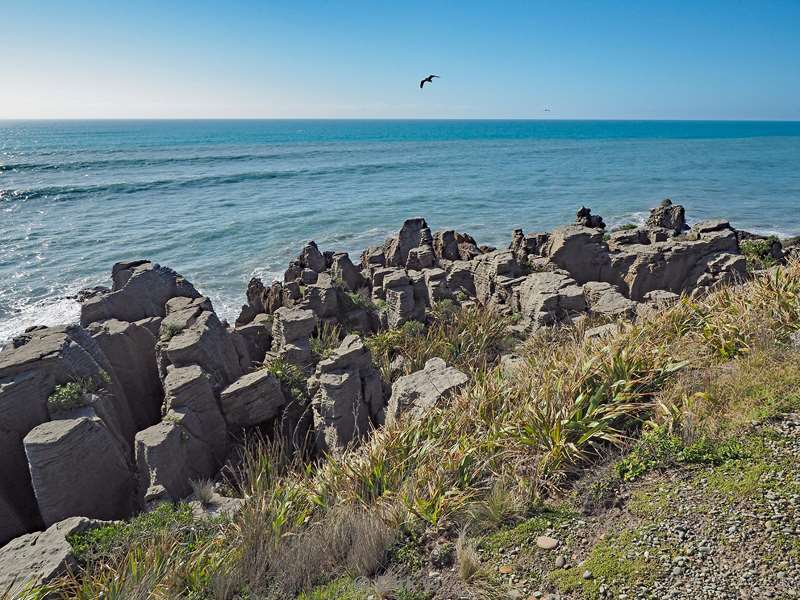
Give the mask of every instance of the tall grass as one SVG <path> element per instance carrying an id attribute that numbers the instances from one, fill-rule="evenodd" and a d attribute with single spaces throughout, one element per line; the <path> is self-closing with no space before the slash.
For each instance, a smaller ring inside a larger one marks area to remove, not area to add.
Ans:
<path id="1" fill-rule="evenodd" d="M 440 315 L 427 330 L 372 339 L 370 345 L 378 360 L 390 362 L 398 353 L 404 356 L 411 371 L 435 355 L 470 371 L 472 383 L 419 421 L 403 420 L 376 431 L 368 441 L 337 459 L 325 458 L 312 465 L 290 458 L 277 442 L 254 442 L 247 448 L 238 486 L 245 501 L 242 511 L 210 538 L 196 541 L 192 548 L 174 548 L 174 541 L 155 535 L 100 565 L 88 564 L 82 573 L 61 583 L 62 589 L 80 597 L 122 597 L 119 588 L 135 597 L 145 589 L 155 597 L 199 597 L 232 598 L 235 592 L 268 598 L 287 598 L 303 589 L 345 575 L 369 575 L 380 570 L 397 531 L 439 531 L 451 525 L 462 526 L 483 520 L 495 523 L 530 508 L 603 453 L 635 437 L 643 422 L 663 410 L 664 391 L 681 379 L 681 373 L 701 370 L 781 341 L 800 327 L 800 265 L 794 262 L 785 269 L 699 299 L 686 299 L 641 323 L 621 325 L 619 333 L 599 340 L 584 340 L 575 329 L 565 327 L 541 331 L 516 350 L 525 363 L 510 375 L 493 366 L 490 357 L 501 349 L 507 324 L 492 311 L 478 308 Z M 672 404 L 670 410 L 684 411 L 683 404 Z"/>

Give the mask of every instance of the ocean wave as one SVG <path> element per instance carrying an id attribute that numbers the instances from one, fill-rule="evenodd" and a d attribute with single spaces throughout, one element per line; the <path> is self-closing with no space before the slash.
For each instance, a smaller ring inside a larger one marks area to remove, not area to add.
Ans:
<path id="1" fill-rule="evenodd" d="M 168 156 L 161 157 L 155 156 L 136 158 L 119 158 L 55 162 L 28 162 L 0 163 L 0 172 L 37 172 L 60 171 L 78 171 L 90 168 L 151 167 L 171 165 L 191 165 L 211 163 L 217 164 L 227 162 L 241 162 L 261 160 L 271 160 L 301 156 L 310 158 L 333 152 L 333 150 L 304 150 L 306 151 L 273 153 L 265 154 L 251 153 L 231 155 L 203 155 L 182 157 Z"/>
<path id="2" fill-rule="evenodd" d="M 29 327 L 36 325 L 52 326 L 73 323 L 78 321 L 80 313 L 79 303 L 74 299 L 63 297 L 56 297 L 43 299 L 18 308 L 8 316 L 0 319 L 0 348 L 14 337 Z"/>
<path id="3" fill-rule="evenodd" d="M 334 175 L 350 175 L 365 176 L 395 170 L 412 169 L 427 166 L 427 163 L 414 162 L 404 163 L 366 164 L 285 171 L 268 171 L 174 179 L 167 179 L 130 183 L 124 182 L 83 186 L 51 186 L 21 190 L 0 189 L 0 200 L 5 201 L 51 198 L 66 200 L 87 195 L 104 194 L 131 194 L 150 191 L 179 190 L 188 188 L 209 187 L 278 179 L 310 178 Z"/>

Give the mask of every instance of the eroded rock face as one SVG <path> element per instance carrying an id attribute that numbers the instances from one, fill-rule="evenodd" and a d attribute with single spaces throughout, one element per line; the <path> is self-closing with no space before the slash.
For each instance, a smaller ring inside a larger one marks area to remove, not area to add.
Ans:
<path id="1" fill-rule="evenodd" d="M 565 321 L 578 314 L 585 312 L 587 307 L 583 288 L 573 279 L 568 275 L 562 272 L 537 272 L 526 276 L 515 292 L 515 303 L 519 311 L 528 322 L 534 326 L 543 326 Z"/>
<path id="2" fill-rule="evenodd" d="M 210 301 L 206 298 L 174 298 L 167 304 L 167 315 L 161 324 L 160 337 L 157 348 L 159 367 L 162 377 L 166 375 L 167 366 L 181 367 L 199 365 L 210 377 L 214 388 L 217 392 L 237 379 L 249 368 L 250 361 L 244 341 L 240 339 L 224 326 L 212 309 Z"/>
<path id="3" fill-rule="evenodd" d="M 613 271 L 608 249 L 603 239 L 603 231 L 596 229 L 575 225 L 553 230 L 549 240 L 542 250 L 542 254 L 559 267 L 565 270 L 580 284 L 590 281 L 607 281 L 613 283 L 616 276 Z"/>
<path id="4" fill-rule="evenodd" d="M 94 340 L 113 366 L 113 370 L 125 392 L 136 432 L 159 421 L 163 396 L 159 378 L 156 355 L 156 337 L 151 330 L 152 323 L 145 321 L 133 323 L 112 319 L 90 325 L 88 329 Z"/>
<path id="5" fill-rule="evenodd" d="M 661 202 L 659 206 L 650 211 L 650 215 L 647 221 L 647 226 L 651 228 L 659 228 L 668 230 L 675 234 L 681 233 L 688 228 L 686 224 L 684 207 L 680 205 L 674 205 L 670 199 L 666 199 Z"/>
<path id="6" fill-rule="evenodd" d="M 386 424 L 389 425 L 399 418 L 420 419 L 430 410 L 439 404 L 442 400 L 462 387 L 467 383 L 468 377 L 456 368 L 450 367 L 440 358 L 432 358 L 426 362 L 424 369 L 397 379 L 392 386 L 392 393 L 386 411 Z"/>
<path id="7" fill-rule="evenodd" d="M 358 335 L 349 335 L 342 342 L 338 349 L 327 359 L 320 362 L 314 375 L 309 380 L 309 391 L 311 395 L 317 448 L 320 452 L 336 453 L 367 435 L 371 428 L 383 422 L 383 388 L 379 373 L 372 365 L 369 351 Z"/>
<path id="8" fill-rule="evenodd" d="M 307 309 L 282 307 L 274 313 L 273 332 L 273 350 L 283 359 L 298 365 L 309 365 L 313 359 L 309 344 L 309 339 L 318 323 L 314 312 Z"/>
<path id="9" fill-rule="evenodd" d="M 227 450 L 227 432 L 226 423 L 214 394 L 210 379 L 200 366 L 192 365 L 184 367 L 169 366 L 164 381 L 165 398 L 164 402 L 166 411 L 184 409 L 191 412 L 196 418 L 185 423 L 191 434 L 209 446 L 217 462 L 221 463 L 225 458 Z"/>
<path id="10" fill-rule="evenodd" d="M 432 246 L 433 238 L 424 218 L 414 218 L 405 221 L 397 237 L 388 241 L 385 247 L 386 265 L 394 267 L 405 267 L 411 250 L 420 246 Z"/>
<path id="11" fill-rule="evenodd" d="M 79 381 L 98 388 L 105 388 L 105 403 L 114 415 L 120 435 L 132 437 L 135 429 L 125 394 L 118 382 L 111 365 L 95 341 L 85 330 L 78 326 L 37 328 L 15 338 L 9 346 L 0 353 L 0 480 L 9 484 L 0 486 L 0 504 L 8 517 L 0 520 L 0 541 L 42 526 L 31 482 L 29 470 L 23 447 L 23 438 L 35 427 L 50 420 L 55 406 L 49 406 L 48 399 L 58 386 Z"/>
<path id="12" fill-rule="evenodd" d="M 114 264 L 112 273 L 113 287 L 110 293 L 92 296 L 84 301 L 81 307 L 80 323 L 84 326 L 99 321 L 105 321 L 111 319 L 132 322 L 151 317 L 163 317 L 165 313 L 165 306 L 168 300 L 175 297 L 199 297 L 199 293 L 187 280 L 173 270 L 145 260 Z"/>
<path id="13" fill-rule="evenodd" d="M 591 214 L 591 209 L 586 207 L 581 207 L 576 214 L 576 224 L 583 227 L 605 229 L 605 224 L 601 216 Z"/>
<path id="14" fill-rule="evenodd" d="M 626 288 L 628 298 L 639 301 L 649 292 L 656 290 L 664 290 L 676 293 L 707 290 L 719 283 L 744 275 L 746 266 L 739 252 L 735 232 L 723 221 L 701 223 L 693 227 L 685 239 L 675 238 L 646 245 L 633 245 L 610 255 L 618 283 Z"/>
<path id="15" fill-rule="evenodd" d="M 21 536 L 0 548 L 0 590 L 11 594 L 22 593 L 31 587 L 45 584 L 66 573 L 68 569 L 76 569 L 78 565 L 71 546 L 66 538 L 70 535 L 113 524 L 109 521 L 94 520 L 83 517 L 72 517 L 54 524 L 44 531 Z"/>
<path id="16" fill-rule="evenodd" d="M 102 519 L 115 519 L 131 517 L 134 507 L 134 479 L 131 467 L 116 438 L 99 418 L 84 418 L 51 421 L 37 426 L 24 437 L 24 445 L 29 464 L 33 489 L 44 524 L 49 526 L 70 516 L 83 516 Z"/>
<path id="17" fill-rule="evenodd" d="M 212 447 L 191 433 L 201 428 L 197 416 L 187 409 L 182 408 L 169 412 L 161 422 L 137 433 L 135 447 L 138 478 L 138 488 L 141 504 L 146 505 L 161 500 L 177 501 L 188 496 L 191 492 L 191 480 L 207 479 L 213 475 L 217 466 Z"/>
<path id="18" fill-rule="evenodd" d="M 614 286 L 605 282 L 590 282 L 583 285 L 589 313 L 610 318 L 633 318 L 636 314 L 637 307 L 638 303 L 627 298 Z"/>
<path id="19" fill-rule="evenodd" d="M 279 382 L 269 371 L 262 369 L 245 375 L 221 392 L 220 403 L 225 419 L 230 427 L 234 428 L 249 427 L 261 424 L 279 415 L 287 403 Z"/>

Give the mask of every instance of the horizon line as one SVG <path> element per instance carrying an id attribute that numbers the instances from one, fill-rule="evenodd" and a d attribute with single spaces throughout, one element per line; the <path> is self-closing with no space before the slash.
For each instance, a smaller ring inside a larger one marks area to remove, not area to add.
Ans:
<path id="1" fill-rule="evenodd" d="M 4 117 L 0 117 L 0 122 L 33 121 L 45 122 L 52 121 L 234 121 L 516 121 L 559 122 L 572 121 L 641 122 L 747 122 L 800 123 L 800 118 L 791 119 L 761 118 L 634 118 L 570 117 L 558 118 L 536 117 Z"/>

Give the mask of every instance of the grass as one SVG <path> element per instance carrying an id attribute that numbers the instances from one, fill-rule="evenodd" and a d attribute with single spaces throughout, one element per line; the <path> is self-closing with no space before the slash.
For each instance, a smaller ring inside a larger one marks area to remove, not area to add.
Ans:
<path id="1" fill-rule="evenodd" d="M 511 323 L 510 318 L 498 315 L 495 311 L 476 306 L 459 309 L 451 302 L 441 301 L 431 310 L 430 323 L 426 328 L 419 322 L 407 322 L 401 327 L 382 332 L 367 339 L 366 343 L 385 380 L 389 381 L 423 368 L 426 361 L 434 357 L 442 358 L 450 365 L 466 371 L 477 372 L 489 368 L 509 343 L 508 327 Z M 392 370 L 392 360 L 402 356 L 402 368 L 399 373 Z"/>
<path id="2" fill-rule="evenodd" d="M 337 459 L 325 457 L 311 464 L 291 459 L 274 444 L 256 444 L 247 449 L 238 485 L 245 505 L 233 519 L 217 523 L 215 534 L 198 536 L 191 544 L 173 533 L 129 538 L 106 551 L 104 562 L 90 561 L 66 589 L 73 592 L 80 581 L 82 597 L 122 597 L 114 590 L 145 590 L 153 597 L 227 597 L 292 598 L 298 594 L 323 593 L 329 582 L 353 582 L 359 577 L 373 577 L 404 552 L 398 550 L 398 532 L 418 531 L 425 538 L 476 521 L 500 530 L 492 543 L 498 546 L 538 531 L 543 521 L 517 522 L 546 498 L 560 496 L 580 473 L 606 457 L 612 449 L 630 446 L 642 430 L 663 429 L 654 454 L 642 445 L 638 460 L 646 466 L 665 446 L 669 460 L 747 462 L 729 457 L 739 449 L 722 445 L 727 427 L 716 425 L 722 415 L 778 410 L 792 400 L 764 400 L 775 393 L 791 392 L 796 372 L 786 365 L 784 382 L 755 377 L 747 394 L 725 394 L 745 380 L 721 377 L 723 363 L 735 364 L 746 375 L 773 363 L 788 336 L 800 327 L 800 265 L 793 263 L 783 270 L 753 279 L 735 290 L 724 288 L 702 299 L 684 299 L 650 319 L 621 329 L 617 334 L 598 340 L 584 340 L 577 330 L 566 327 L 543 330 L 516 350 L 524 362 L 510 377 L 494 367 L 494 359 L 507 342 L 505 320 L 489 309 L 437 307 L 429 327 L 387 332 L 368 341 L 376 361 L 383 369 L 398 355 L 405 357 L 404 369 L 413 370 L 435 355 L 469 372 L 472 380 L 464 389 L 417 421 L 404 420 L 375 431 L 368 441 Z M 638 562 L 625 559 L 610 541 L 591 552 L 595 576 L 650 577 Z M 300 388 L 302 377 L 288 365 L 275 362 L 267 366 L 287 386 Z M 465 574 L 475 579 L 470 590 L 497 589 L 491 578 L 480 578 L 465 558 Z M 564 588 L 576 584 L 571 571 L 556 575 Z M 413 545 L 404 557 L 414 563 Z M 623 470 L 633 472 L 641 467 L 632 463 Z M 596 580 L 581 585 L 590 591 Z M 673 448 L 672 435 L 682 441 Z"/>
<path id="3" fill-rule="evenodd" d="M 317 360 L 323 360 L 329 358 L 333 352 L 337 349 L 344 336 L 343 328 L 338 324 L 325 321 L 318 326 L 316 331 L 309 341 L 311 351 L 316 356 Z"/>

